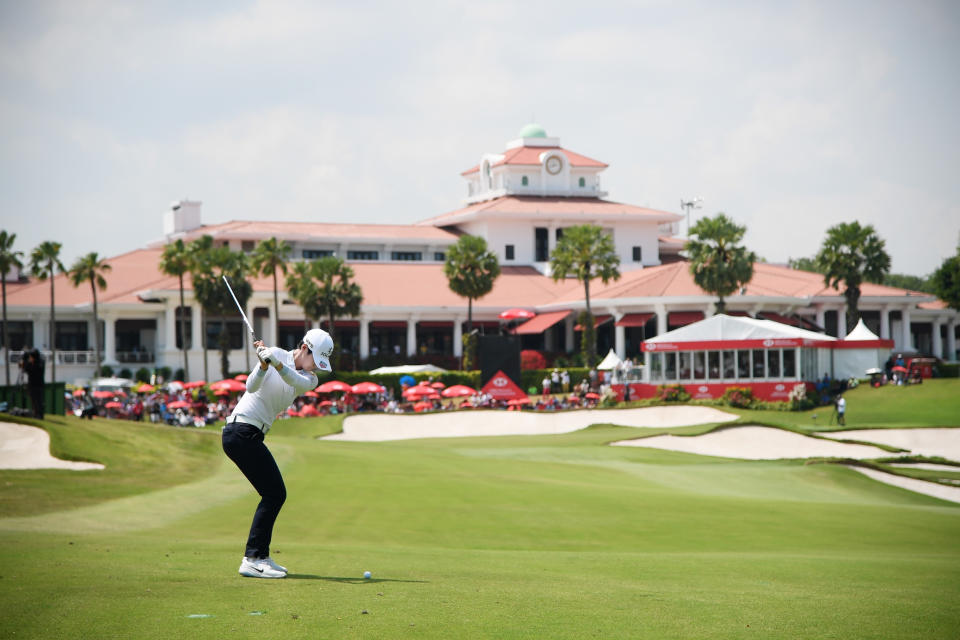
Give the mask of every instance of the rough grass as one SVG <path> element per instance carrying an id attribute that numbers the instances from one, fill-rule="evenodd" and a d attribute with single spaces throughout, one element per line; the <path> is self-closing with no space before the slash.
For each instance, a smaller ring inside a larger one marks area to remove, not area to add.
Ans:
<path id="1" fill-rule="evenodd" d="M 590 638 L 955 638 L 960 618 L 960 507 L 875 482 L 845 467 L 794 462 L 748 462 L 637 448 L 605 446 L 607 442 L 654 432 L 694 432 L 708 427 L 648 431 L 608 425 L 562 435 L 360 443 L 317 441 L 316 436 L 339 430 L 340 418 L 279 422 L 267 440 L 283 468 L 289 496 L 276 528 L 273 555 L 293 572 L 286 581 L 246 581 L 235 574 L 257 496 L 220 452 L 215 430 L 161 428 L 117 422 L 46 422 L 63 453 L 108 464 L 104 472 L 0 472 L 0 483 L 31 474 L 34 488 L 4 486 L 0 515 L 0 597 L 5 604 L 0 636 L 32 638 Z M 805 431 L 813 427 L 794 414 L 737 412 Z M 899 411 L 943 425 L 926 403 Z M 64 511 L 62 493 L 84 502 Z M 850 395 L 851 413 L 858 404 L 859 389 Z"/>

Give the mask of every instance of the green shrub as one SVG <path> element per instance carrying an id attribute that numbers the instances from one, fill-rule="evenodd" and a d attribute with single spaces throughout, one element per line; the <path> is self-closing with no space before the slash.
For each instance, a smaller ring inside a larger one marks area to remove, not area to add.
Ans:
<path id="1" fill-rule="evenodd" d="M 141 367 L 136 371 L 135 375 L 135 379 L 140 382 L 149 383 L 151 374 L 150 370 L 145 367 Z"/>
<path id="2" fill-rule="evenodd" d="M 121 368 L 118 374 L 118 377 L 127 379 L 131 379 L 133 376 L 133 372 L 128 368 Z"/>
<path id="3" fill-rule="evenodd" d="M 678 384 L 679 385 L 662 385 L 657 387 L 656 398 L 663 402 L 685 402 L 689 401 L 691 397 L 690 395 L 683 386 Z"/>
<path id="4" fill-rule="evenodd" d="M 955 378 L 960 377 L 960 363 L 949 363 L 941 362 L 936 365 L 935 370 L 937 377 L 948 378 Z"/>
<path id="5" fill-rule="evenodd" d="M 100 373 L 102 377 L 112 377 L 114 374 L 114 368 L 109 365 L 101 365 L 100 369 Z"/>
<path id="6" fill-rule="evenodd" d="M 746 387 L 730 387 L 724 393 L 722 399 L 725 405 L 737 408 L 749 408 L 753 405 L 755 401 L 752 390 Z"/>

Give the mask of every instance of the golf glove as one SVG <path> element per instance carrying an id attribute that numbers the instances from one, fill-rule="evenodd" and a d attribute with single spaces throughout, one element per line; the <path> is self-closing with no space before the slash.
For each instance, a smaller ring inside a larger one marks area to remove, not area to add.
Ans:
<path id="1" fill-rule="evenodd" d="M 269 347 L 263 346 L 257 347 L 257 355 L 260 360 L 268 365 L 273 365 L 271 357 L 271 351 Z"/>

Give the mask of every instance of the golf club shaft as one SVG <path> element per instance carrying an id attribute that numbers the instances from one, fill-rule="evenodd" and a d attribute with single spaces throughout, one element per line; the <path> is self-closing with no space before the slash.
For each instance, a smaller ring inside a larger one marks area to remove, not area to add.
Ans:
<path id="1" fill-rule="evenodd" d="M 255 337 L 254 331 L 242 307 L 236 297 L 232 289 L 226 276 L 224 274 L 223 279 L 242 317 L 244 322 L 248 328 L 251 336 Z"/>

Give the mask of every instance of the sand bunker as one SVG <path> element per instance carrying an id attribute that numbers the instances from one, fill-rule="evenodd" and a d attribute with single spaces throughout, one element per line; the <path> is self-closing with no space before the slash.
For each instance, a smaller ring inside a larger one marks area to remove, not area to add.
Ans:
<path id="1" fill-rule="evenodd" d="M 447 438 L 452 437 L 561 434 L 580 430 L 593 424 L 610 423 L 623 426 L 662 428 L 731 421 L 736 420 L 738 416 L 708 407 L 676 406 L 613 410 L 583 410 L 558 412 L 504 411 L 466 411 L 395 415 L 378 413 L 350 415 L 343 421 L 343 433 L 328 436 L 323 439 L 350 441 L 386 441 L 425 438 Z"/>
<path id="2" fill-rule="evenodd" d="M 960 428 L 915 428 L 913 429 L 876 429 L 854 430 L 826 433 L 821 434 L 827 437 L 873 442 L 904 449 L 915 455 L 938 456 L 952 460 L 960 461 Z"/>
<path id="3" fill-rule="evenodd" d="M 692 437 L 663 435 L 611 443 L 616 446 L 648 447 L 703 455 L 755 460 L 763 460 L 823 457 L 873 458 L 892 455 L 882 449 L 870 446 L 847 444 L 814 438 L 775 428 L 755 426 L 743 426 L 715 431 L 699 436 Z"/>
<path id="4" fill-rule="evenodd" d="M 80 470 L 103 469 L 104 465 L 96 463 L 67 461 L 52 457 L 49 452 L 50 439 L 48 433 L 40 428 L 20 424 L 0 422 L 0 469 L 61 469 Z"/>
<path id="5" fill-rule="evenodd" d="M 860 467 L 850 467 L 859 472 L 881 482 L 955 503 L 960 503 L 960 487 L 952 487 L 932 482 L 886 473 L 872 469 L 868 469 Z"/>

